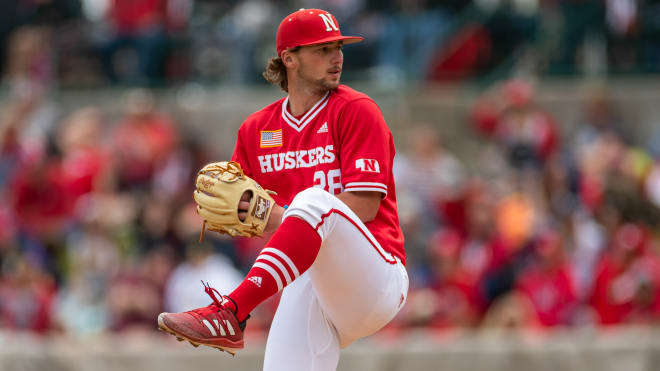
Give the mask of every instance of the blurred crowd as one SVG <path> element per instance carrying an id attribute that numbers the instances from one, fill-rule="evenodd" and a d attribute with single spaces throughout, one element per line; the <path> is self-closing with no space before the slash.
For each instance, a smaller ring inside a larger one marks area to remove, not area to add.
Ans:
<path id="1" fill-rule="evenodd" d="M 30 70 L 65 87 L 93 87 L 111 83 L 130 84 L 170 85 L 192 80 L 208 83 L 264 83 L 260 74 L 266 60 L 274 55 L 274 33 L 282 17 L 295 9 L 317 7 L 329 10 L 340 20 L 344 34 L 364 35 L 365 41 L 346 49 L 345 79 L 366 80 L 394 88 L 426 81 L 505 76 L 511 69 L 526 68 L 542 74 L 656 73 L 660 64 L 660 2 L 656 0 L 291 0 L 20 0 L 1 2 L 0 10 L 0 67 L 14 75 Z M 29 66 L 20 61 L 31 58 Z"/>
<path id="2" fill-rule="evenodd" d="M 605 85 L 592 87 L 585 101 L 580 122 L 569 123 L 575 132 L 561 136 L 558 120 L 536 103 L 534 83 L 513 78 L 497 83 L 480 95 L 464 119 L 471 127 L 469 135 L 479 139 L 479 150 L 468 158 L 460 158 L 443 146 L 441 122 L 411 123 L 394 163 L 401 226 L 405 235 L 411 286 L 407 304 L 391 326 L 395 328 L 424 327 L 436 328 L 585 326 L 656 323 L 660 318 L 660 151 L 656 135 L 646 143 L 637 143 L 625 126 L 629 124 L 612 103 Z M 237 286 L 267 239 L 232 239 L 213 233 L 199 243 L 201 223 L 190 194 L 196 169 L 218 157 L 217 149 L 206 148 L 169 113 L 161 110 L 152 91 L 139 88 L 124 92 L 122 113 L 112 116 L 98 107 L 80 107 L 60 116 L 49 114 L 48 100 L 33 91 L 3 103 L 0 132 L 0 328 L 66 333 L 83 336 L 106 331 L 155 330 L 154 320 L 160 311 L 180 311 L 209 304 L 200 281 L 207 281 L 223 293 Z M 266 330 L 277 302 L 277 296 L 256 310 L 250 329 Z"/>
<path id="3" fill-rule="evenodd" d="M 438 137 L 437 124 L 422 124 L 412 129 L 408 148 L 396 160 L 395 173 L 402 225 L 406 233 L 412 286 L 407 305 L 398 319 L 400 326 L 428 326 L 440 328 L 473 327 L 520 327 L 587 326 L 629 324 L 655 324 L 660 322 L 660 155 L 657 144 L 657 134 L 645 144 L 630 138 L 629 121 L 617 113 L 605 87 L 594 85 L 587 94 L 581 120 L 572 124 L 576 131 L 560 138 L 558 121 L 535 102 L 535 86 L 528 81 L 513 79 L 499 83 L 481 95 L 469 114 L 473 132 L 484 142 L 474 157 L 461 161 L 444 147 Z"/>
<path id="4" fill-rule="evenodd" d="M 535 66 L 559 73 L 599 67 L 592 57 L 604 53 L 608 68 L 651 70 L 659 65 L 654 24 L 660 24 L 656 1 L 532 1 L 329 1 L 49 0 L 0 2 L 0 43 L 6 92 L 0 106 L 0 328 L 86 336 L 106 331 L 155 330 L 155 318 L 160 311 L 180 311 L 209 304 L 199 280 L 207 281 L 223 293 L 231 290 L 247 271 L 266 239 L 231 239 L 212 233 L 199 243 L 201 224 L 189 192 L 197 169 L 218 157 L 217 149 L 208 149 L 169 112 L 160 109 L 156 96 L 147 88 L 126 89 L 121 112 L 110 114 L 100 106 L 78 107 L 64 113 L 48 95 L 57 86 L 95 87 L 114 82 L 141 85 L 200 80 L 224 83 L 256 83 L 265 59 L 272 54 L 274 29 L 284 12 L 300 7 L 321 7 L 334 11 L 345 33 L 365 35 L 368 41 L 346 49 L 347 79 L 360 78 L 349 71 L 369 71 L 365 76 L 388 86 L 423 80 L 466 78 L 511 62 L 510 56 L 521 51 L 541 61 L 546 46 L 562 51 Z M 658 229 L 660 214 L 660 140 L 640 143 L 630 136 L 629 123 L 611 102 L 606 86 L 594 87 L 585 101 L 581 121 L 565 123 L 576 131 L 562 136 L 557 118 L 537 104 L 534 83 L 515 79 L 496 83 L 477 99 L 465 121 L 482 144 L 472 158 L 458 158 L 441 143 L 441 122 L 410 123 L 407 142 L 394 160 L 400 216 L 406 239 L 411 287 L 407 305 L 391 326 L 449 328 L 492 326 L 574 326 L 656 322 L 660 317 L 660 251 Z M 257 309 L 249 329 L 266 329 L 277 301 L 276 297 Z"/>
<path id="5" fill-rule="evenodd" d="M 127 92 L 123 112 L 116 122 L 110 122 L 108 116 L 97 107 L 78 108 L 61 118 L 41 113 L 44 98 L 16 99 L 5 104 L 0 129 L 0 327 L 32 330 L 40 332 L 58 330 L 81 335 L 143 326 L 153 329 L 154 316 L 165 309 L 182 310 L 182 306 L 206 304 L 199 279 L 209 281 L 224 291 L 233 288 L 242 277 L 238 267 L 245 266 L 248 252 L 230 240 L 210 237 L 201 245 L 198 240 L 201 225 L 192 203 L 190 189 L 196 170 L 210 160 L 202 147 L 186 137 L 170 115 L 157 111 L 155 97 L 147 89 Z M 44 129 L 42 121 L 57 121 Z"/>

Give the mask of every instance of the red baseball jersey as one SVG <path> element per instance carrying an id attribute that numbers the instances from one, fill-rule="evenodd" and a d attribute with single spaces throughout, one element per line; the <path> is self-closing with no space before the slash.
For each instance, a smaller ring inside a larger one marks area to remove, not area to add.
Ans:
<path id="1" fill-rule="evenodd" d="M 295 117 L 288 111 L 288 96 L 249 116 L 240 127 L 232 160 L 240 163 L 247 174 L 265 188 L 278 192 L 273 196 L 278 205 L 288 205 L 296 194 L 312 186 L 321 188 L 335 195 L 345 191 L 372 191 L 381 192 L 383 196 L 376 218 L 365 224 L 383 248 L 405 263 L 404 238 L 399 225 L 392 166 L 395 150 L 392 135 L 378 107 L 370 97 L 341 84 L 335 91 L 329 92 L 301 117 Z"/>

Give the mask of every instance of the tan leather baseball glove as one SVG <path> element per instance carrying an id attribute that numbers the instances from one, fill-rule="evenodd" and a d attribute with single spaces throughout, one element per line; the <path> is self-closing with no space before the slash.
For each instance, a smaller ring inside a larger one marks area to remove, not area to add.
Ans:
<path id="1" fill-rule="evenodd" d="M 197 205 L 197 212 L 204 220 L 199 241 L 203 240 L 204 232 L 206 228 L 210 230 L 235 236 L 243 236 L 250 237 L 262 235 L 275 202 L 269 194 L 274 192 L 263 189 L 257 182 L 245 175 L 239 163 L 233 161 L 212 163 L 205 165 L 198 173 L 196 180 L 196 188 L 192 195 Z M 244 191 L 252 192 L 250 204 L 245 220 L 241 221 L 238 216 L 238 206 Z"/>

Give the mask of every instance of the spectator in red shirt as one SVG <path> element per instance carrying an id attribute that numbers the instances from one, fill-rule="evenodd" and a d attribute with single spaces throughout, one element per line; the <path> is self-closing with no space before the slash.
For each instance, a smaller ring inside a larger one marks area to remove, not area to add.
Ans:
<path id="1" fill-rule="evenodd" d="M 548 113 L 544 111 L 534 103 L 534 88 L 530 82 L 517 79 L 513 79 L 498 85 L 492 92 L 488 92 L 476 102 L 472 115 L 473 121 L 479 131 L 490 137 L 506 149 L 510 164 L 517 168 L 540 168 L 556 150 L 558 146 L 558 132 L 556 120 Z"/>
<path id="2" fill-rule="evenodd" d="M 47 332 L 52 326 L 51 309 L 56 287 L 53 278 L 42 270 L 37 262 L 31 261 L 25 256 L 14 255 L 7 259 L 4 265 L 5 270 L 0 278 L 0 328 L 4 327 L 14 330 L 27 330 L 39 333 Z"/>
<path id="3" fill-rule="evenodd" d="M 573 276 L 570 265 L 565 256 L 563 242 L 559 233 L 548 231 L 538 236 L 534 243 L 535 258 L 531 265 L 524 269 L 517 278 L 516 291 L 528 298 L 537 314 L 539 323 L 544 326 L 566 325 L 570 323 L 573 312 L 578 304 Z"/>
<path id="4" fill-rule="evenodd" d="M 102 48 L 102 60 L 105 71 L 109 79 L 114 82 L 120 81 L 157 83 L 162 81 L 165 76 L 165 62 L 167 54 L 168 40 L 167 28 L 168 24 L 168 0 L 111 0 L 107 17 L 111 29 L 110 40 Z M 135 52 L 138 62 L 138 71 L 132 71 L 128 68 L 131 64 L 126 56 L 128 49 Z"/>
<path id="5" fill-rule="evenodd" d="M 50 156 L 35 163 L 25 163 L 11 180 L 10 195 L 14 211 L 22 229 L 40 234 L 60 231 L 60 227 L 72 220 L 77 202 L 80 197 L 92 191 L 96 182 L 101 179 L 103 172 L 107 170 L 104 165 L 107 160 L 100 141 L 101 119 L 99 111 L 92 108 L 84 108 L 73 113 L 66 119 L 57 134 L 57 146 L 51 148 Z"/>
<path id="6" fill-rule="evenodd" d="M 126 114 L 116 126 L 113 135 L 113 148 L 115 152 L 116 169 L 119 175 L 120 188 L 148 186 L 157 167 L 166 159 L 168 154 L 175 148 L 177 135 L 173 122 L 168 116 L 156 111 L 153 94 L 145 90 L 135 90 L 129 93 L 127 100 Z"/>
<path id="7" fill-rule="evenodd" d="M 629 223 L 619 227 L 615 233 L 609 250 L 602 258 L 596 271 L 597 273 L 591 303 L 598 315 L 601 323 L 607 325 L 626 323 L 640 323 L 657 322 L 660 317 L 660 259 L 649 247 L 649 240 L 647 234 L 641 226 Z"/>
<path id="8" fill-rule="evenodd" d="M 61 175 L 66 191 L 71 194 L 71 199 L 75 200 L 79 197 L 92 191 L 108 170 L 106 164 L 108 159 L 102 144 L 102 132 L 103 120 L 100 110 L 88 106 L 75 111 L 66 118 L 58 133 L 58 143 L 62 156 Z"/>
<path id="9" fill-rule="evenodd" d="M 59 158 L 49 158 L 34 164 L 27 165 L 18 171 L 10 184 L 9 191 L 12 208 L 20 229 L 32 235 L 43 237 L 58 233 L 73 214 L 73 201 L 70 194 L 66 188 L 66 184 L 61 176 L 61 163 Z"/>
<path id="10" fill-rule="evenodd" d="M 427 325 L 439 328 L 474 326 L 478 323 L 480 308 L 477 281 L 471 271 L 463 269 L 461 265 L 461 245 L 463 241 L 456 231 L 447 229 L 436 232 L 429 242 L 429 254 L 430 266 L 429 289 L 415 290 L 409 295 L 406 313 L 407 322 L 412 325 Z"/>

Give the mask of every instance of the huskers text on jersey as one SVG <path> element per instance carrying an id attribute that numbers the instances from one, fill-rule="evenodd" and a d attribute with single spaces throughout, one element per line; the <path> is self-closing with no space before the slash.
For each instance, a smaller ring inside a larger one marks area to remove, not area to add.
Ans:
<path id="1" fill-rule="evenodd" d="M 319 164 L 331 163 L 335 161 L 334 145 L 327 145 L 324 147 L 318 147 L 307 150 L 300 150 L 283 152 L 258 156 L 261 170 L 262 173 L 267 173 L 275 171 L 280 171 L 284 169 L 306 168 L 315 166 Z"/>

